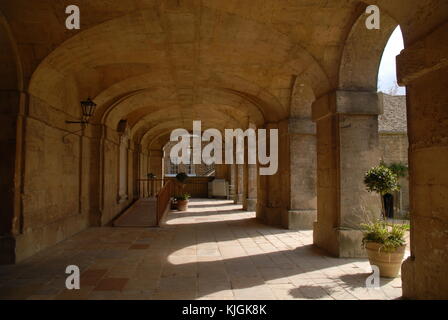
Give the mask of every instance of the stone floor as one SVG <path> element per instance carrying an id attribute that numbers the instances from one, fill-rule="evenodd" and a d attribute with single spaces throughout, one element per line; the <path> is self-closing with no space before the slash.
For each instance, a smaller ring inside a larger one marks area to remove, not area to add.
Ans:
<path id="1" fill-rule="evenodd" d="M 338 259 L 329 257 L 312 246 L 312 231 L 298 232 L 278 229 L 260 224 L 254 218 L 254 213 L 244 212 L 228 201 L 204 200 L 193 200 L 188 213 L 170 213 L 163 228 L 91 228 L 15 266 L 0 266 L 0 299 L 398 299 L 401 295 L 401 278 L 392 280 L 382 279 L 380 289 L 365 289 L 365 281 L 371 271 L 368 261 L 364 259 Z M 77 265 L 81 270 L 81 290 L 65 290 L 65 270 L 68 265 Z"/>

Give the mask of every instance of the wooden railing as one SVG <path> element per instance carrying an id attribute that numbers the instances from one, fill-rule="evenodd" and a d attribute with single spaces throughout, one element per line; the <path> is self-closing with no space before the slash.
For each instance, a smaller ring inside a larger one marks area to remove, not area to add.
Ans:
<path id="1" fill-rule="evenodd" d="M 165 177 L 165 181 L 173 181 L 173 196 L 180 195 L 185 193 L 189 193 L 193 198 L 208 198 L 208 183 L 214 179 L 213 177 L 190 177 L 186 180 L 184 184 L 179 183 L 175 178 L 169 177 Z"/>
<path id="2" fill-rule="evenodd" d="M 157 225 L 159 226 L 167 209 L 170 204 L 172 197 L 186 193 L 188 193 L 195 198 L 208 198 L 208 184 L 214 177 L 189 177 L 184 184 L 177 181 L 176 178 L 167 177 L 164 179 L 138 179 L 138 192 L 139 198 L 156 198 L 156 215 Z"/>
<path id="3" fill-rule="evenodd" d="M 138 192 L 139 198 L 144 198 L 155 197 L 162 189 L 164 185 L 164 180 L 162 179 L 138 179 Z"/>
<path id="4" fill-rule="evenodd" d="M 172 195 L 173 187 L 173 182 L 171 181 L 167 181 L 158 193 L 156 197 L 157 217 L 157 225 L 160 226 L 160 224 L 167 209 L 170 204 Z"/>
<path id="5" fill-rule="evenodd" d="M 210 169 L 206 171 L 203 175 L 203 176 L 207 177 L 211 177 L 215 176 L 216 170 L 215 168 L 210 168 Z"/>

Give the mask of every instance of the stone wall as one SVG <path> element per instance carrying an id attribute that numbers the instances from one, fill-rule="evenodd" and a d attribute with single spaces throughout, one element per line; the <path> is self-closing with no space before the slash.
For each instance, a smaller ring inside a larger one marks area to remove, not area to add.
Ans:
<path id="1" fill-rule="evenodd" d="M 23 141 L 23 158 L 21 204 L 18 233 L 15 238 L 15 261 L 19 261 L 61 241 L 91 226 L 107 224 L 133 201 L 133 149 L 128 149 L 128 200 L 118 202 L 119 138 L 116 130 L 108 128 L 104 137 L 98 137 L 91 128 L 78 132 L 82 126 L 78 124 L 66 124 L 65 120 L 75 120 L 78 116 L 79 102 L 75 101 L 66 108 L 58 108 L 35 96 L 28 95 L 28 111 L 24 123 L 25 127 Z M 105 176 L 100 179 L 102 172 Z"/>
<path id="2" fill-rule="evenodd" d="M 104 178 L 102 185 L 102 194 L 101 219 L 101 225 L 108 225 L 116 216 L 130 205 L 133 199 L 133 169 L 132 150 L 128 150 L 127 171 L 127 199 L 120 201 L 119 194 L 119 136 L 117 132 L 111 129 L 107 129 L 107 137 L 104 138 L 103 147 L 104 158 L 102 174 Z"/>
<path id="3" fill-rule="evenodd" d="M 383 102 L 383 114 L 379 116 L 379 143 L 381 158 L 386 164 L 399 163 L 408 165 L 408 149 L 409 145 L 407 133 L 406 96 L 393 96 L 381 93 L 380 96 Z M 409 209 L 409 179 L 407 178 L 400 178 L 400 182 L 401 188 L 400 193 L 395 193 L 395 201 L 398 202 L 402 216 L 406 216 Z M 397 217 L 400 217 L 400 213 L 396 211 Z"/>
<path id="4" fill-rule="evenodd" d="M 21 226 L 20 234 L 16 238 L 16 259 L 20 260 L 62 240 L 85 228 L 88 220 L 87 214 L 83 209 L 81 205 L 83 201 L 83 190 L 80 186 L 80 177 L 84 162 L 82 158 L 83 144 L 79 135 L 68 136 L 64 142 L 63 137 L 68 133 L 65 127 L 65 118 L 71 116 L 34 96 L 30 95 L 28 105 L 28 114 L 25 120 L 24 151 L 23 181 L 21 197 L 22 211 L 20 216 Z"/>

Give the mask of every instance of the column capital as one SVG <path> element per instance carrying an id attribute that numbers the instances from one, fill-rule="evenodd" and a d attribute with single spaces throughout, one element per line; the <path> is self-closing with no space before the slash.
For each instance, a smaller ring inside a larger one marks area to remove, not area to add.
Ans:
<path id="1" fill-rule="evenodd" d="M 336 114 L 355 115 L 377 115 L 381 114 L 383 109 L 382 102 L 377 92 L 365 91 L 355 91 L 335 90 L 317 99 L 312 106 L 312 117 L 313 121 L 317 121 L 328 116 Z"/>
<path id="2" fill-rule="evenodd" d="M 424 38 L 416 42 L 402 51 L 397 57 L 397 75 L 398 83 L 403 86 L 409 84 L 413 81 L 429 73 L 443 68 L 448 67 L 448 60 L 447 56 L 448 46 L 448 40 L 447 33 L 448 23 L 446 23 L 433 31 Z"/>

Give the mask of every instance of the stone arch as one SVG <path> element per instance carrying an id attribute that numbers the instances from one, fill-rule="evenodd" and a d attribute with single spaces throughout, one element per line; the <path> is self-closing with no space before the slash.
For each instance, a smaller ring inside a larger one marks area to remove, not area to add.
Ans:
<path id="1" fill-rule="evenodd" d="M 245 119 L 244 113 L 238 113 L 236 110 L 233 114 L 229 112 L 234 110 L 231 108 L 225 108 L 211 105 L 208 110 L 203 108 L 202 104 L 201 106 L 190 107 L 188 117 L 184 117 L 185 121 L 179 122 L 179 125 L 187 125 L 187 127 L 191 127 L 191 122 L 194 120 L 201 120 L 203 126 L 210 126 L 211 123 L 219 124 L 219 128 L 235 128 L 240 127 L 244 124 L 240 119 Z M 161 118 L 163 121 L 169 121 L 177 119 L 177 113 L 181 114 L 184 110 L 180 107 L 174 106 L 170 108 L 170 114 L 167 114 L 167 111 L 161 110 L 149 114 L 136 123 L 135 124 L 132 129 L 133 136 L 135 141 L 139 141 L 145 136 L 146 132 L 159 123 Z M 212 116 L 212 115 L 219 119 L 218 123 Z"/>
<path id="2" fill-rule="evenodd" d="M 339 257 L 362 256 L 366 254 L 357 247 L 353 247 L 353 243 L 360 242 L 363 236 L 359 225 L 369 219 L 377 219 L 380 214 L 380 203 L 375 196 L 365 191 L 363 180 L 365 172 L 372 167 L 378 165 L 380 160 L 378 125 L 378 116 L 381 112 L 381 106 L 377 92 L 378 74 L 383 53 L 388 40 L 398 24 L 397 20 L 389 14 L 391 7 L 381 1 L 377 1 L 380 8 L 380 30 L 368 30 L 365 24 L 367 3 L 360 2 L 359 14 L 350 27 L 343 44 L 338 71 L 338 80 L 334 90 L 319 98 L 313 105 L 313 117 L 317 124 L 317 177 L 318 211 L 317 220 L 314 226 L 314 244 Z"/>
<path id="3" fill-rule="evenodd" d="M 270 105 L 249 95 L 241 95 L 224 89 L 206 88 L 199 89 L 199 97 L 194 101 L 182 101 L 176 97 L 181 93 L 174 88 L 153 88 L 151 89 L 145 89 L 130 93 L 109 107 L 103 114 L 101 122 L 112 128 L 118 123 L 119 119 L 130 117 L 137 118 L 134 122 L 140 120 L 144 117 L 153 113 L 165 110 L 169 112 L 171 107 L 176 106 L 185 110 L 196 109 L 202 106 L 207 111 L 206 105 L 218 110 L 228 110 L 229 112 L 244 113 L 250 115 L 258 123 L 263 123 L 265 120 L 262 110 L 262 106 Z M 278 108 L 272 105 L 266 112 L 273 111 Z M 101 117 L 98 113 L 97 117 Z"/>
<path id="4" fill-rule="evenodd" d="M 384 49 L 392 33 L 399 23 L 382 9 L 381 13 L 380 30 L 368 30 L 365 25 L 366 16 L 363 9 L 362 13 L 358 18 L 352 27 L 345 42 L 339 70 L 338 89 L 350 91 L 362 91 L 377 92 L 378 73 Z"/>
<path id="5" fill-rule="evenodd" d="M 311 118 L 312 114 L 312 104 L 316 99 L 315 92 L 312 86 L 310 85 L 300 77 L 296 77 L 294 82 L 293 89 L 291 94 L 290 113 L 290 117 L 297 118 Z"/>

